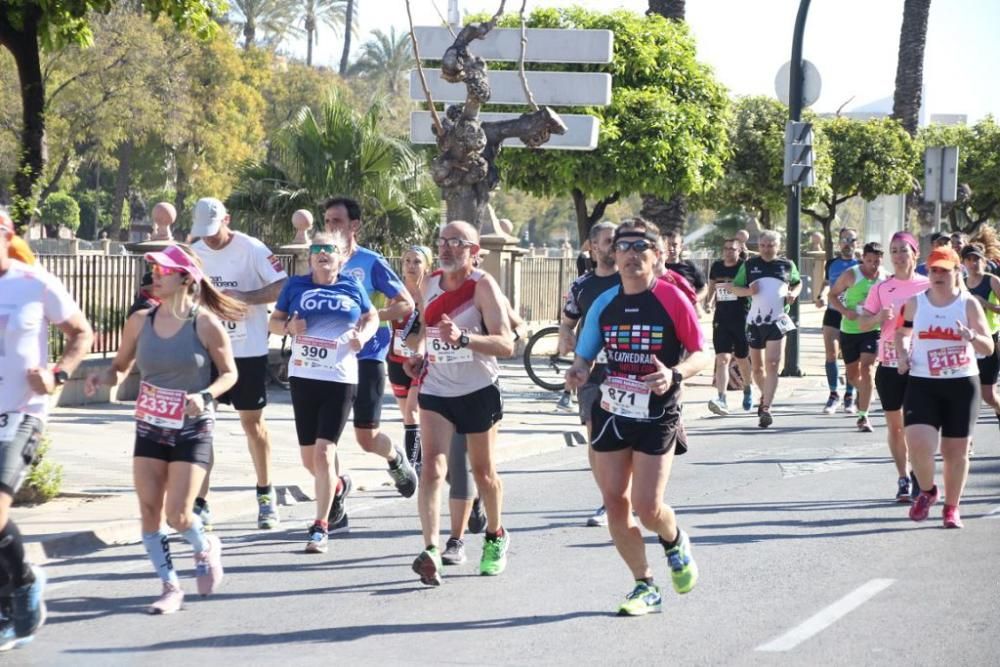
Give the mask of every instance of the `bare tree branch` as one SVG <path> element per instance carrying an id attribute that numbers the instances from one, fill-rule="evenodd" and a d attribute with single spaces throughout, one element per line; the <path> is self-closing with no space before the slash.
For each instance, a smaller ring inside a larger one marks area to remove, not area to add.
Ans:
<path id="1" fill-rule="evenodd" d="M 431 4 L 442 22 L 448 29 L 453 39 L 457 37 L 455 32 L 451 25 L 441 12 L 436 2 L 432 0 Z"/>
<path id="2" fill-rule="evenodd" d="M 524 67 L 527 43 L 526 32 L 525 9 L 527 0 L 522 0 L 522 4 L 520 10 L 520 48 L 519 71 L 521 83 L 528 103 L 533 111 L 538 111 L 539 108 L 533 97 L 528 84 Z"/>
<path id="3" fill-rule="evenodd" d="M 410 32 L 410 36 L 419 77 L 424 91 L 437 135 L 441 136 L 444 131 L 430 92 L 422 66 L 417 41 L 415 37 L 410 0 L 406 0 L 406 7 L 408 16 Z"/>

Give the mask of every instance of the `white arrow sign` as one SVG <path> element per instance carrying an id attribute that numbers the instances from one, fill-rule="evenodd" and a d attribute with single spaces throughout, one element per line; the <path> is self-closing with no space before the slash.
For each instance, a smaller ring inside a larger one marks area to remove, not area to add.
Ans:
<path id="1" fill-rule="evenodd" d="M 592 150 L 597 147 L 599 132 L 599 122 L 597 118 L 587 115 L 572 115 L 560 114 L 560 117 L 567 126 L 567 132 L 562 135 L 553 134 L 548 142 L 541 147 L 547 149 L 578 150 Z M 435 138 L 431 130 L 432 122 L 429 112 L 420 111 L 411 113 L 410 135 L 412 144 L 435 144 Z M 479 114 L 482 121 L 498 121 L 519 118 L 519 113 L 494 113 L 484 112 Z M 503 146 L 511 148 L 524 148 L 523 142 L 515 138 L 504 141 Z"/>
<path id="2" fill-rule="evenodd" d="M 535 29 L 526 29 L 526 62 L 557 63 L 579 63 L 602 64 L 611 62 L 613 53 L 613 32 L 606 30 Z M 485 60 L 520 61 L 521 31 L 517 29 L 496 29 L 491 30 L 483 40 L 473 40 L 469 50 Z M 446 27 L 413 27 L 422 60 L 440 60 L 446 51 L 454 42 L 454 38 Z"/>
<path id="3" fill-rule="evenodd" d="M 611 101 L 611 75 L 602 73 L 544 72 L 526 72 L 526 77 L 536 103 L 541 105 L 566 106 L 608 106 Z M 519 73 L 515 71 L 489 71 L 488 76 L 492 93 L 489 104 L 509 104 L 522 105 L 527 103 Z M 466 85 L 459 83 L 450 83 L 431 71 L 427 73 L 428 86 L 435 101 L 444 102 L 465 102 L 467 95 Z M 410 98 L 421 102 L 426 99 L 417 70 L 410 70 Z"/>

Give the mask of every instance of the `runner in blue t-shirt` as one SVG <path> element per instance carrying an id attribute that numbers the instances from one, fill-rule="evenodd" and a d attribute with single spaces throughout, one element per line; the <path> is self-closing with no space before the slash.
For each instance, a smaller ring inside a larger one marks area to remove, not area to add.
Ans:
<path id="1" fill-rule="evenodd" d="M 385 391 L 386 373 L 385 360 L 391 341 L 390 321 L 408 318 L 414 309 L 414 303 L 403 283 L 380 254 L 357 244 L 356 236 L 361 226 L 361 208 L 355 200 L 345 197 L 333 197 L 324 204 L 324 221 L 326 230 L 343 236 L 347 243 L 346 254 L 347 260 L 342 271 L 359 281 L 378 310 L 379 319 L 383 324 L 358 356 L 358 384 L 353 406 L 353 418 L 356 440 L 364 451 L 379 455 L 387 461 L 390 475 L 399 493 L 405 497 L 411 497 L 416 490 L 417 474 L 400 447 L 394 446 L 387 435 L 379 431 L 383 395 Z M 343 503 L 351 487 L 350 476 L 342 475 L 330 518 L 335 520 L 330 532 L 337 532 L 347 526 Z"/>
<path id="2" fill-rule="evenodd" d="M 858 235 L 853 229 L 842 228 L 839 234 L 840 254 L 826 262 L 824 282 L 815 293 L 814 302 L 817 308 L 826 307 L 822 325 L 825 353 L 825 368 L 830 393 L 823 411 L 827 414 L 834 414 L 840 401 L 838 390 L 839 373 L 837 364 L 841 317 L 841 313 L 827 303 L 824 297 L 828 289 L 834 285 L 841 274 L 860 263 L 854 255 L 858 241 Z M 854 411 L 853 394 L 854 387 L 847 383 L 843 404 L 845 412 L 851 415 Z"/>

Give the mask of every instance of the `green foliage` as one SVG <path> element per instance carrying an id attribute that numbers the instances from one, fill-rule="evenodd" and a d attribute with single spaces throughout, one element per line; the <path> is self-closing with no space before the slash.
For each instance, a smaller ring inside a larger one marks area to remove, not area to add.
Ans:
<path id="1" fill-rule="evenodd" d="M 269 46 L 276 45 L 288 34 L 301 34 L 301 30 L 296 27 L 297 9 L 293 3 L 286 0 L 231 0 L 229 18 L 231 23 L 244 37 L 244 48 L 259 44 Z"/>
<path id="2" fill-rule="evenodd" d="M 372 38 L 363 44 L 360 58 L 348 69 L 348 74 L 363 76 L 375 80 L 382 89 L 392 95 L 398 95 L 402 87 L 406 87 L 406 76 L 409 70 L 415 66 L 409 32 L 396 33 L 395 28 L 391 26 L 388 34 L 376 29 L 372 31 Z"/>
<path id="3" fill-rule="evenodd" d="M 36 451 L 34 460 L 23 484 L 14 498 L 14 505 L 29 505 L 40 504 L 51 500 L 59 495 L 62 483 L 63 467 L 47 457 L 51 446 L 51 437 L 45 432 Z"/>
<path id="4" fill-rule="evenodd" d="M 57 192 L 47 196 L 40 209 L 40 219 L 44 224 L 54 226 L 62 225 L 74 231 L 79 229 L 81 221 L 80 208 L 75 199 L 66 193 Z"/>

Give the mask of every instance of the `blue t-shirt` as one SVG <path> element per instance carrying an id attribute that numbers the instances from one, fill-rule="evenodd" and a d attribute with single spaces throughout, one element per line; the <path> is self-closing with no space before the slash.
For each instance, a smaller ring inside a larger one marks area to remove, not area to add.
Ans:
<path id="1" fill-rule="evenodd" d="M 307 330 L 302 339 L 321 339 L 327 341 L 337 341 L 373 306 L 360 282 L 342 273 L 332 285 L 320 285 L 313 282 L 310 275 L 292 276 L 283 288 L 276 302 L 276 309 L 288 314 L 290 319 L 296 314 L 306 321 Z M 322 362 L 310 367 L 308 356 L 318 355 L 317 344 L 307 342 L 311 347 L 299 356 L 293 348 L 293 359 L 288 371 L 290 376 L 357 384 L 357 355 L 350 351 L 348 345 L 337 345 L 334 352 L 328 351 L 323 353 Z M 296 344 L 302 343 L 297 336 Z M 306 357 L 299 361 L 298 356 Z"/>
<path id="2" fill-rule="evenodd" d="M 856 258 L 845 259 L 841 256 L 837 256 L 827 262 L 825 271 L 827 284 L 832 288 L 840 276 L 846 271 L 859 264 L 859 262 Z M 828 304 L 827 308 L 833 310 L 832 306 Z"/>
<path id="3" fill-rule="evenodd" d="M 341 275 L 350 275 L 360 283 L 370 299 L 374 299 L 376 291 L 391 300 L 405 290 L 404 284 L 394 272 L 382 255 L 369 249 L 359 246 L 341 271 Z M 391 333 L 387 322 L 382 322 L 375 336 L 367 343 L 358 356 L 358 360 L 370 360 L 385 361 L 391 342 Z"/>

